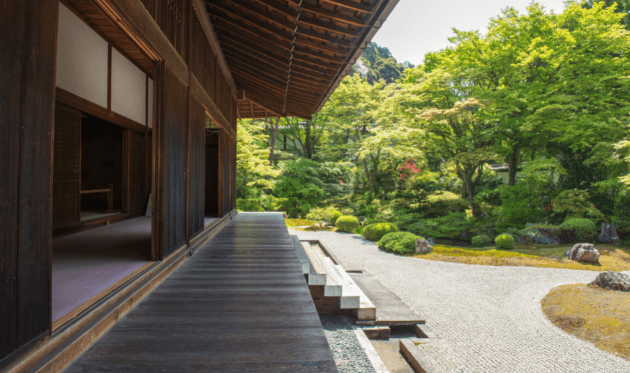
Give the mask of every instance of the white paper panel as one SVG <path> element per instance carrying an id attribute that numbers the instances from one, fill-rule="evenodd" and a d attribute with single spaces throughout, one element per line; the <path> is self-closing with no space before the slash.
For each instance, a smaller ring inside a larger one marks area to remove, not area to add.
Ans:
<path id="1" fill-rule="evenodd" d="M 113 49 L 112 58 L 112 111 L 117 113 L 142 124 L 146 124 L 146 74 L 143 72 L 115 49 Z"/>
<path id="2" fill-rule="evenodd" d="M 153 89 L 154 89 L 153 85 L 153 81 L 150 77 L 148 80 L 148 120 L 147 124 L 149 128 L 152 128 L 153 120 Z"/>
<path id="3" fill-rule="evenodd" d="M 103 107 L 107 107 L 108 49 L 108 43 L 103 39 L 63 4 L 60 4 L 57 55 L 57 69 L 56 74 L 57 86 L 80 97 Z"/>

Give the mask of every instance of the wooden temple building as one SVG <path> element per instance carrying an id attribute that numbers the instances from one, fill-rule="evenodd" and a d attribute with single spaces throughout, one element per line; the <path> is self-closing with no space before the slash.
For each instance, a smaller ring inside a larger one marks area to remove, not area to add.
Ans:
<path id="1" fill-rule="evenodd" d="M 336 371 L 317 320 L 312 319 L 312 301 L 304 303 L 304 284 L 281 216 L 236 214 L 236 143 L 238 119 L 293 116 L 309 118 L 319 110 L 351 68 L 398 1 L 394 0 L 4 0 L 0 1 L 0 319 L 0 372 L 63 371 Z M 224 334 L 208 325 L 245 325 L 253 320 L 259 325 L 285 323 L 284 328 L 306 325 L 316 342 L 286 329 L 276 335 L 286 343 L 270 352 L 261 346 L 272 342 L 275 331 Z M 284 287 L 286 307 L 278 309 L 278 302 L 261 298 L 257 308 L 245 302 Z M 267 284 L 254 291 L 241 287 L 253 281 Z M 242 340 L 240 349 L 233 346 L 235 335 Z M 276 265 L 273 276 L 265 270 Z"/>

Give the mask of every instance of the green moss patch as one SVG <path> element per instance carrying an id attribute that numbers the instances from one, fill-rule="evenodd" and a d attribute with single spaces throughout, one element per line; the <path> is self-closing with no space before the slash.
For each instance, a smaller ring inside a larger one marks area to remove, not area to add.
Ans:
<path id="1" fill-rule="evenodd" d="M 596 287 L 590 287 L 585 284 L 562 285 L 553 289 L 541 300 L 541 306 L 544 314 L 552 323 L 566 332 L 586 341 L 591 342 L 597 347 L 630 361 L 630 293 L 603 289 Z"/>
<path id="2" fill-rule="evenodd" d="M 309 220 L 303 219 L 285 219 L 285 223 L 287 227 L 309 226 L 316 224 L 318 224 L 318 221 Z"/>
<path id="3" fill-rule="evenodd" d="M 630 254 L 623 249 L 598 247 L 601 253 L 599 263 L 579 262 L 569 260 L 563 257 L 564 252 L 569 249 L 572 245 L 556 245 L 552 247 L 529 245 L 515 245 L 514 249 L 507 251 L 490 248 L 464 248 L 435 245 L 432 253 L 426 254 L 416 254 L 412 256 L 429 260 L 464 263 L 469 264 L 504 266 L 522 266 L 600 271 L 612 270 L 617 271 L 625 271 L 630 270 Z"/>

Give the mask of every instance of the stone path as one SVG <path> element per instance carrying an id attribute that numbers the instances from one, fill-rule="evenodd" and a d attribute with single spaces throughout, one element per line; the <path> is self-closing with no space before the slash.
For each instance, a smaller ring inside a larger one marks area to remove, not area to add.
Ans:
<path id="1" fill-rule="evenodd" d="M 599 349 L 562 331 L 551 324 L 542 313 L 540 302 L 550 289 L 565 284 L 591 282 L 598 272 L 526 267 L 497 267 L 432 261 L 403 257 L 381 251 L 372 243 L 357 235 L 331 232 L 303 232 L 289 231 L 303 239 L 321 240 L 339 258 L 346 269 L 365 269 L 375 275 L 423 317 L 439 338 L 436 342 L 422 346 L 423 352 L 433 357 L 442 372 L 488 373 L 571 372 L 597 373 L 630 372 L 630 362 Z"/>

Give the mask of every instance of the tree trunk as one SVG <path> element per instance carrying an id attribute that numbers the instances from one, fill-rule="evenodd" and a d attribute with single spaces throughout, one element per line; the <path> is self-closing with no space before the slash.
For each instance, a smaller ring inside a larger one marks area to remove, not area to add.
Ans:
<path id="1" fill-rule="evenodd" d="M 271 166 L 273 166 L 273 161 L 274 151 L 277 134 L 279 127 L 279 122 L 280 118 L 278 117 L 277 116 L 275 126 L 273 126 L 273 128 L 270 139 L 269 146 L 270 147 L 269 164 Z"/>
<path id="2" fill-rule="evenodd" d="M 509 176 L 508 185 L 513 187 L 516 183 L 516 176 L 518 171 L 518 167 L 520 162 L 520 156 L 521 152 L 520 148 L 515 148 L 512 153 L 508 156 Z"/>
<path id="3" fill-rule="evenodd" d="M 311 129 L 311 125 L 310 121 L 306 121 L 305 132 L 305 150 L 306 158 L 311 159 L 312 159 L 312 141 L 311 136 L 312 138 Z"/>

